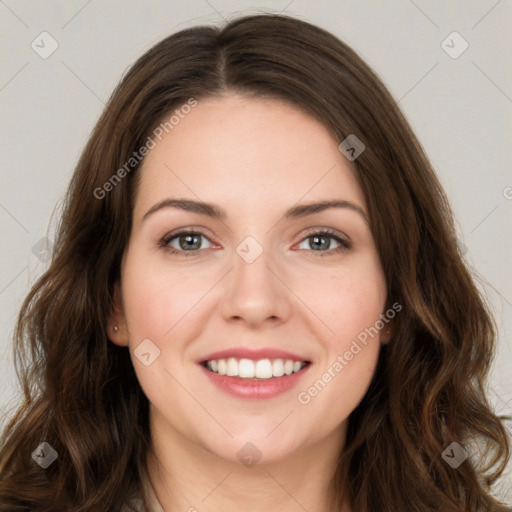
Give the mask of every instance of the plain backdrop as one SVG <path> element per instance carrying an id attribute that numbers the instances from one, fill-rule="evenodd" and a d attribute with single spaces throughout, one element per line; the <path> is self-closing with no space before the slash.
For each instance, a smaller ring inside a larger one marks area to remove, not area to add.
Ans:
<path id="1" fill-rule="evenodd" d="M 52 213 L 63 197 L 77 159 L 105 103 L 128 66 L 154 44 L 171 33 L 196 24 L 220 24 L 239 15 L 260 12 L 283 12 L 320 25 L 348 43 L 373 67 L 396 98 L 430 158 L 451 201 L 468 263 L 495 315 L 499 331 L 499 345 L 490 380 L 490 397 L 498 412 L 512 414 L 512 351 L 510 342 L 512 330 L 512 155 L 512 70 L 510 65 L 512 6 L 510 0 L 436 1 L 417 0 L 265 1 L 194 0 L 185 2 L 157 0 L 138 2 L 115 0 L 32 1 L 6 0 L 0 2 L 2 63 L 0 74 L 1 134 L 0 223 L 2 232 L 0 280 L 0 415 L 5 422 L 6 414 L 18 401 L 12 354 L 12 334 L 18 309 L 31 284 L 45 269 Z"/>

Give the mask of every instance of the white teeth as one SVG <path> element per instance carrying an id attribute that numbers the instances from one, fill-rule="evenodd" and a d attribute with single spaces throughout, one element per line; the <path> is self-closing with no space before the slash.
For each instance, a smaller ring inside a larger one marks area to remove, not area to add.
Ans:
<path id="1" fill-rule="evenodd" d="M 272 373 L 274 377 L 279 377 L 284 375 L 284 364 L 282 359 L 277 359 L 273 361 L 272 369 Z"/>
<path id="2" fill-rule="evenodd" d="M 225 360 L 221 358 L 221 360 L 216 361 L 218 366 L 218 373 L 221 375 L 226 375 L 227 368 L 227 364 Z M 209 368 L 213 371 L 215 371 L 212 364 L 215 361 L 209 361 L 208 364 L 209 364 Z"/>
<path id="3" fill-rule="evenodd" d="M 254 378 L 263 379 L 269 379 L 273 377 L 281 377 L 285 375 L 290 375 L 299 371 L 306 365 L 306 362 L 278 359 L 271 360 L 265 359 L 254 361 L 250 359 L 238 359 L 231 357 L 232 358 L 207 361 L 206 366 L 211 371 L 223 375 L 250 379 Z"/>
<path id="4" fill-rule="evenodd" d="M 273 377 L 272 370 L 272 362 L 268 359 L 264 359 L 256 361 L 255 372 L 255 376 L 258 378 L 267 379 Z"/>
<path id="5" fill-rule="evenodd" d="M 234 358 L 229 358 L 227 361 L 227 368 L 226 375 L 229 376 L 238 376 L 238 363 L 236 359 Z"/>
<path id="6" fill-rule="evenodd" d="M 254 378 L 255 376 L 255 367 L 253 361 L 252 361 L 248 359 L 242 359 L 239 361 L 238 370 L 238 376 L 244 378 Z"/>

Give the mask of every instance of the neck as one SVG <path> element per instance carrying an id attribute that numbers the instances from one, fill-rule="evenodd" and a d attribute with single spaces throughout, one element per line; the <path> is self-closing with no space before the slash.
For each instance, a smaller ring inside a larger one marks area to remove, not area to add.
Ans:
<path id="1" fill-rule="evenodd" d="M 254 512 L 266 512 L 277 509 L 281 512 L 295 512 L 301 509 L 310 512 L 330 512 L 327 488 L 336 467 L 338 456 L 343 447 L 345 435 L 345 424 L 319 443 L 312 445 L 305 445 L 285 459 L 247 465 L 219 457 L 167 425 L 160 424 L 162 418 L 152 416 L 151 422 L 152 438 L 152 449 L 148 457 L 148 474 L 156 496 L 165 512 L 211 512 L 221 510 L 228 512 L 249 509 Z M 350 512 L 350 508 L 346 506 L 338 512 Z"/>

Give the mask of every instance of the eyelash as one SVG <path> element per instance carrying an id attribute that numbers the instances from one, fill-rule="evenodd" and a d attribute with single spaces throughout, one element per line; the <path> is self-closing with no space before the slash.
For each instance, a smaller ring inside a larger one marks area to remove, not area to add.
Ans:
<path id="1" fill-rule="evenodd" d="M 340 244 L 337 248 L 321 251 L 308 250 L 308 252 L 318 252 L 320 257 L 324 257 L 325 253 L 330 254 L 336 254 L 350 250 L 352 248 L 352 244 L 348 240 L 341 238 L 337 232 L 327 228 L 325 228 L 318 231 L 313 231 L 309 233 L 301 239 L 300 243 L 307 239 L 315 236 L 320 237 L 324 236 L 327 238 L 331 238 Z M 169 244 L 172 240 L 181 236 L 192 235 L 199 235 L 211 241 L 205 234 L 200 231 L 189 230 L 185 229 L 165 236 L 160 240 L 158 245 L 165 250 L 173 254 L 179 254 L 187 257 L 197 255 L 199 251 L 206 250 L 204 249 L 198 249 L 187 251 L 176 249 L 169 246 Z"/>

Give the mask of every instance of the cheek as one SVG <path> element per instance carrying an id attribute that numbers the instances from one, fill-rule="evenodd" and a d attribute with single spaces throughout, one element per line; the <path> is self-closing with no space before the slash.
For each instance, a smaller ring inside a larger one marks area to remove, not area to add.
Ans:
<path id="1" fill-rule="evenodd" d="M 126 271 L 123 277 L 123 293 L 125 313 L 131 338 L 144 337 L 154 339 L 157 344 L 163 343 L 164 338 L 186 317 L 189 321 L 194 316 L 194 312 L 201 298 L 211 287 L 214 281 L 213 276 L 198 269 L 191 271 L 185 268 L 169 270 L 167 266 L 154 258 L 154 256 L 135 253 L 127 258 L 125 267 Z"/>
<path id="2" fill-rule="evenodd" d="M 124 303 L 126 318 L 130 335 L 130 342 L 134 343 L 140 336 L 154 340 L 158 339 L 164 334 L 167 323 L 167 330 L 172 326 L 168 324 L 173 320 L 169 314 L 168 304 L 173 302 L 173 288 L 169 286 L 165 286 L 165 282 L 159 280 L 155 280 L 153 276 L 146 273 L 139 275 L 131 272 L 123 282 Z"/>
<path id="3" fill-rule="evenodd" d="M 315 293 L 310 291 L 307 299 L 316 313 L 332 332 L 322 329 L 322 336 L 318 330 L 317 336 L 324 349 L 324 355 L 316 371 L 300 390 L 298 400 L 310 414 L 325 416 L 325 411 L 329 411 L 329 425 L 333 427 L 346 419 L 357 406 L 366 392 L 374 374 L 380 350 L 379 335 L 375 325 L 384 311 L 386 296 L 385 280 L 378 262 L 374 257 L 347 267 L 339 267 L 334 274 L 320 276 L 315 282 L 318 287 Z"/>
<path id="4" fill-rule="evenodd" d="M 378 343 L 371 345 L 352 345 L 348 350 L 340 352 L 330 359 L 328 364 L 320 370 L 319 374 L 315 375 L 300 392 L 297 397 L 298 402 L 302 405 L 304 414 L 308 414 L 314 417 L 325 417 L 325 424 L 320 428 L 334 429 L 349 417 L 362 400 L 372 380 L 377 363 L 380 348 Z"/>
<path id="5" fill-rule="evenodd" d="M 333 349 L 341 350 L 362 332 L 376 324 L 384 310 L 386 295 L 385 280 L 378 262 L 370 258 L 359 261 L 352 265 L 341 266 L 334 271 L 317 272 L 314 279 L 306 282 L 297 283 L 298 294 L 306 305 L 320 321 L 316 323 L 324 327 L 317 331 L 317 337 Z"/>

